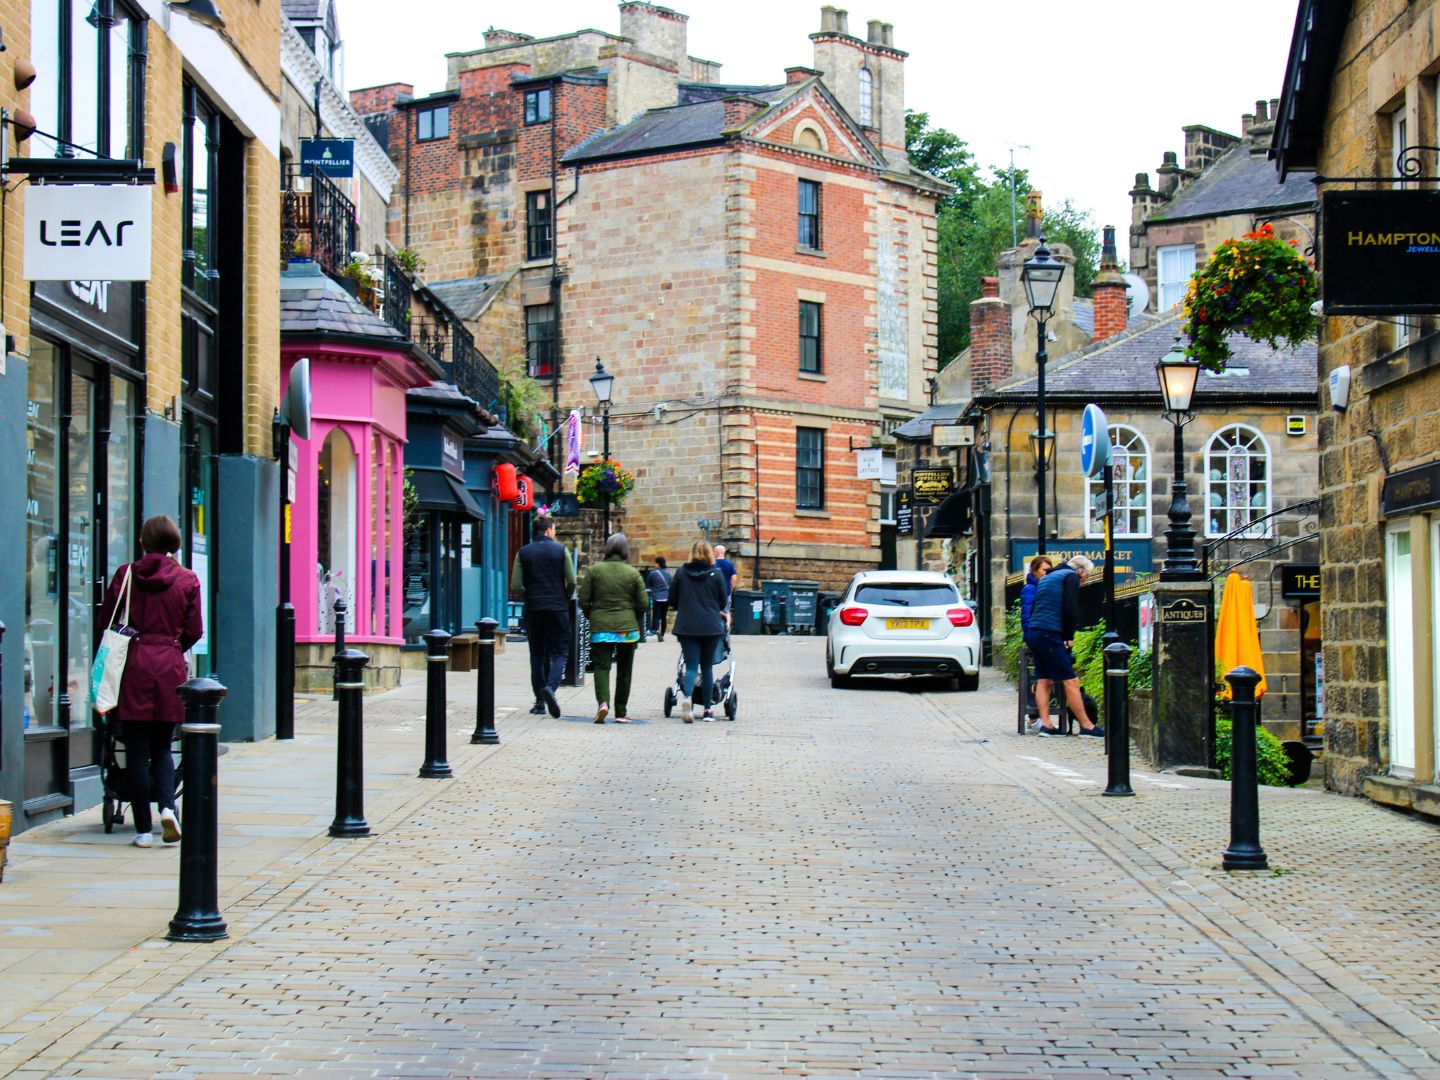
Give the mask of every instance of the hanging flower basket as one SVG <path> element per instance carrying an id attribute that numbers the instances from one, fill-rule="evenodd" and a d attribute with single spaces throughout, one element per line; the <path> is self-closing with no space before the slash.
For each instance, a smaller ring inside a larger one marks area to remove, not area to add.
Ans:
<path id="1" fill-rule="evenodd" d="M 577 477 L 575 494 L 583 507 L 602 507 L 606 505 L 615 506 L 620 505 L 635 485 L 635 476 L 613 459 L 608 461 L 594 463 L 581 470 Z"/>
<path id="2" fill-rule="evenodd" d="M 1183 305 L 1186 354 L 1195 358 L 1202 367 L 1222 372 L 1231 354 L 1226 338 L 1237 332 L 1277 350 L 1283 342 L 1292 349 L 1315 337 L 1318 319 L 1310 310 L 1319 293 L 1314 267 L 1296 250 L 1296 242 L 1277 240 L 1269 223 L 1239 239 L 1222 242 L 1206 265 L 1192 276 Z"/>

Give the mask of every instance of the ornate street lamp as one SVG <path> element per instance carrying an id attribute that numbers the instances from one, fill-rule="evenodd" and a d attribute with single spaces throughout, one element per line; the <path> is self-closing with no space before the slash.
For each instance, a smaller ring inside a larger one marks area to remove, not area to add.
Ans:
<path id="1" fill-rule="evenodd" d="M 1023 264 L 1021 277 L 1025 287 L 1029 304 L 1029 313 L 1038 323 L 1037 374 L 1037 413 L 1040 431 L 1031 438 L 1044 445 L 1036 447 L 1035 457 L 1037 494 L 1037 554 L 1046 553 L 1046 505 L 1045 482 L 1048 459 L 1053 450 L 1053 437 L 1048 429 L 1045 394 L 1046 363 L 1048 359 L 1046 326 L 1052 315 L 1065 267 L 1063 262 L 1053 258 L 1042 235 L 1034 255 Z"/>
<path id="2" fill-rule="evenodd" d="M 602 411 L 602 451 L 604 463 L 609 464 L 610 406 L 614 381 L 614 376 L 606 372 L 600 359 L 596 357 L 596 370 L 588 380 Z M 606 489 L 603 516 L 603 532 L 606 542 L 610 535 L 610 492 Z"/>
<path id="3" fill-rule="evenodd" d="M 1199 364 L 1186 355 L 1178 337 L 1171 351 L 1157 362 L 1156 370 L 1165 408 L 1165 417 L 1174 427 L 1174 472 L 1172 484 L 1172 501 L 1168 511 L 1169 526 L 1166 531 L 1167 551 L 1159 576 L 1162 581 L 1195 581 L 1204 578 L 1196 561 L 1195 538 L 1184 470 L 1183 427 L 1195 418 L 1192 406 L 1199 373 Z"/>

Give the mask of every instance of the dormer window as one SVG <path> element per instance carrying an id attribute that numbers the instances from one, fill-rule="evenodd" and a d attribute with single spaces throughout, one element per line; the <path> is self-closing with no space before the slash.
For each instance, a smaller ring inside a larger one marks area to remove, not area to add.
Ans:
<path id="1" fill-rule="evenodd" d="M 859 124 L 864 127 L 873 127 L 873 76 L 869 68 L 861 68 L 859 74 Z"/>
<path id="2" fill-rule="evenodd" d="M 449 137 L 449 106 L 441 106 L 419 110 L 417 114 L 417 141 L 429 141 L 445 139 Z"/>

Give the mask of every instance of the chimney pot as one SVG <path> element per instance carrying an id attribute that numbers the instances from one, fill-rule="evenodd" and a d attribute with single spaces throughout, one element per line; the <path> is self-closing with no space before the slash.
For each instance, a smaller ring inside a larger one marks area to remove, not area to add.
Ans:
<path id="1" fill-rule="evenodd" d="M 883 23 L 879 20 L 869 20 L 867 23 L 867 41 L 872 44 L 883 44 Z"/>
<path id="2" fill-rule="evenodd" d="M 982 277 L 982 297 L 997 298 L 999 294 L 999 281 L 998 277 L 990 276 Z"/>
<path id="3" fill-rule="evenodd" d="M 837 33 L 848 36 L 848 10 L 836 8 L 834 14 L 835 23 L 834 29 Z"/>
<path id="4" fill-rule="evenodd" d="M 821 25 L 820 29 L 822 33 L 835 30 L 835 14 L 836 10 L 833 5 L 826 5 L 821 7 Z"/>
<path id="5" fill-rule="evenodd" d="M 1269 116 L 1272 122 L 1278 122 L 1280 98 L 1271 98 L 1269 101 Z"/>
<path id="6" fill-rule="evenodd" d="M 894 47 L 893 32 L 893 24 L 887 23 L 883 23 L 882 28 L 883 44 L 888 47 Z"/>
<path id="7" fill-rule="evenodd" d="M 1268 119 L 1268 102 L 1265 100 L 1257 100 L 1255 104 L 1255 111 L 1254 116 L 1257 121 L 1264 122 Z"/>
<path id="8" fill-rule="evenodd" d="M 1177 154 L 1173 151 L 1167 151 L 1163 153 L 1162 166 L 1177 167 Z"/>

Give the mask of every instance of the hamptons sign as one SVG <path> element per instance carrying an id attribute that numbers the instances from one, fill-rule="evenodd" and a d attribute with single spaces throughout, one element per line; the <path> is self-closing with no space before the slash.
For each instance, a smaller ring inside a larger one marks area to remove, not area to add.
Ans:
<path id="1" fill-rule="evenodd" d="M 1327 314 L 1415 314 L 1440 312 L 1440 191 L 1329 191 L 1322 196 L 1322 252 L 1324 308 Z"/>
<path id="2" fill-rule="evenodd" d="M 151 277 L 151 188 L 145 185 L 29 185 L 25 195 L 25 234 L 23 275 L 29 281 L 145 281 Z"/>

